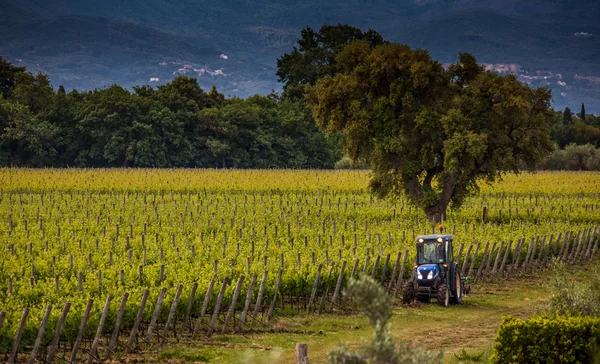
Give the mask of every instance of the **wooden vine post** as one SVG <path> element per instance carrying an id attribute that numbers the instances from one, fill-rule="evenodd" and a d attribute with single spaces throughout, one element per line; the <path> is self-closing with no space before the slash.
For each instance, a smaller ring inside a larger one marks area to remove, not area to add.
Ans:
<path id="1" fill-rule="evenodd" d="M 239 322 L 239 329 L 241 330 L 246 323 L 246 317 L 250 306 L 253 293 L 254 289 L 257 279 L 257 274 L 254 274 L 251 280 L 251 282 L 247 292 L 244 307 L 240 315 Z"/>
<path id="2" fill-rule="evenodd" d="M 77 356 L 79 348 L 83 339 L 83 336 L 85 332 L 85 327 L 94 301 L 93 299 L 89 299 L 83 316 L 80 325 L 76 340 L 73 346 L 72 352 L 71 353 L 70 362 L 74 362 L 77 360 Z"/>
<path id="3" fill-rule="evenodd" d="M 346 261 L 343 261 L 338 277 L 333 297 L 329 308 L 329 312 L 333 312 L 334 306 L 335 304 L 341 289 L 342 281 L 344 275 L 344 271 L 346 266 Z"/>
<path id="4" fill-rule="evenodd" d="M 29 308 L 27 306 L 24 310 L 13 344 L 12 350 L 7 362 L 8 363 L 14 363 L 16 360 L 19 346 L 23 332 L 29 312 Z"/>
<path id="5" fill-rule="evenodd" d="M 306 315 L 308 315 L 313 304 L 316 296 L 318 286 L 320 275 L 323 265 L 319 264 L 311 292 L 311 293 L 307 306 L 306 311 Z"/>
<path id="6" fill-rule="evenodd" d="M 228 276 L 224 278 L 224 280 L 221 289 L 217 298 L 216 306 L 215 307 L 210 323 L 208 330 L 208 336 L 210 337 L 212 334 L 216 329 L 216 321 L 221 308 L 222 303 L 224 294 L 227 287 L 229 283 L 230 278 Z"/>
<path id="7" fill-rule="evenodd" d="M 161 337 L 160 343 L 164 343 L 167 340 L 170 327 L 174 319 L 175 313 L 180 297 L 183 287 L 183 285 L 179 285 L 172 303 L 168 316 L 167 321 L 164 328 L 163 333 Z"/>
<path id="8" fill-rule="evenodd" d="M 239 277 L 230 306 L 224 321 L 222 330 L 224 333 L 231 317 L 234 317 L 234 313 L 235 307 L 237 303 L 245 277 L 244 275 L 243 275 Z"/>
<path id="9" fill-rule="evenodd" d="M 67 301 L 64 307 L 60 317 L 56 325 L 53 338 L 46 361 L 49 363 L 53 363 L 55 358 L 56 353 L 58 349 L 58 346 L 62 329 L 66 319 L 66 317 L 70 309 L 71 303 Z"/>
<path id="10" fill-rule="evenodd" d="M 103 309 L 96 333 L 89 355 L 87 363 L 90 364 L 95 360 L 97 360 L 96 356 L 100 338 L 101 336 L 109 309 L 112 298 L 112 295 L 108 295 L 105 304 L 104 309 Z"/>
<path id="11" fill-rule="evenodd" d="M 143 312 L 146 305 L 150 290 L 146 289 L 143 294 L 138 311 L 134 325 L 132 328 L 127 344 L 126 353 L 130 353 L 133 351 L 133 347 L 137 337 L 139 326 L 141 323 L 143 316 Z"/>
<path id="12" fill-rule="evenodd" d="M 43 338 L 44 332 L 53 306 L 49 305 L 46 310 L 45 314 L 39 329 L 38 332 L 34 346 L 31 353 L 30 358 L 28 363 L 31 364 L 35 363 L 37 355 L 37 353 L 40 347 L 41 342 Z"/>
<path id="13" fill-rule="evenodd" d="M 117 341 L 121 323 L 124 312 L 129 295 L 129 293 L 125 292 L 117 313 L 113 330 L 109 343 L 108 350 L 108 357 L 110 358 L 112 353 L 116 348 Z"/>

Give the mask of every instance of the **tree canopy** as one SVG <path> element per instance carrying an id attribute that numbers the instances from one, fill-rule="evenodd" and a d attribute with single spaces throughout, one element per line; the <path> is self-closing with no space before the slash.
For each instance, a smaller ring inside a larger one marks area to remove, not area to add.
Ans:
<path id="1" fill-rule="evenodd" d="M 0 56 L 0 93 L 5 99 L 9 97 L 11 93 L 15 86 L 15 78 L 17 74 L 25 72 L 25 67 L 18 67 L 13 65 L 9 62 Z"/>
<path id="2" fill-rule="evenodd" d="M 341 157 L 338 139 L 326 136 L 315 124 L 310 111 L 301 101 L 281 100 L 273 95 L 265 96 L 256 95 L 246 99 L 234 98 L 227 99 L 213 87 L 209 92 L 205 92 L 194 78 L 180 76 L 156 89 L 149 86 L 134 87 L 131 91 L 117 85 L 89 92 L 66 91 L 60 86 L 55 93 L 46 74 L 33 75 L 0 59 L 0 165 L 41 167 L 47 166 L 108 167 L 199 167 L 222 168 L 332 168 Z"/>
<path id="3" fill-rule="evenodd" d="M 460 54 L 459 61 L 446 70 L 425 51 L 398 44 L 386 44 L 373 47 L 364 41 L 356 41 L 344 48 L 335 58 L 341 70 L 333 76 L 327 74 L 308 90 L 307 101 L 313 108 L 313 114 L 319 126 L 329 132 L 342 132 L 345 150 L 353 160 L 367 160 L 373 169 L 373 177 L 370 184 L 371 189 L 381 196 L 404 192 L 421 207 L 430 219 L 438 221 L 443 219 L 448 205 L 459 206 L 469 193 L 477 190 L 479 182 L 496 180 L 506 171 L 519 171 L 523 168 L 532 168 L 547 153 L 554 149 L 549 134 L 555 116 L 550 107 L 551 93 L 547 88 L 530 89 L 512 76 L 504 76 L 484 71 L 470 54 Z"/>
<path id="4" fill-rule="evenodd" d="M 306 86 L 315 84 L 317 80 L 327 75 L 333 75 L 341 70 L 336 61 L 336 56 L 347 45 L 356 40 L 362 40 L 371 46 L 375 46 L 387 43 L 379 33 L 370 29 L 365 32 L 358 28 L 343 24 L 333 25 L 324 24 L 317 32 L 308 26 L 301 31 L 301 37 L 292 52 L 284 54 L 277 61 L 277 75 L 283 84 L 284 97 L 295 99 L 303 99 Z"/>

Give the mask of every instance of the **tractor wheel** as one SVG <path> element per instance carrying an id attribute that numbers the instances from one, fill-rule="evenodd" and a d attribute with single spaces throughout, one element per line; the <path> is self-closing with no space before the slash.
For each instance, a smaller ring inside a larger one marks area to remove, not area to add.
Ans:
<path id="1" fill-rule="evenodd" d="M 408 304 L 412 303 L 414 301 L 415 297 L 414 285 L 412 281 L 408 281 L 404 284 L 402 299 L 403 297 L 403 303 Z"/>
<path id="2" fill-rule="evenodd" d="M 462 302 L 462 298 L 464 294 L 463 290 L 463 286 L 461 281 L 460 272 L 457 268 L 457 264 L 453 264 L 450 271 L 450 279 L 453 280 L 454 286 L 455 287 L 452 292 L 451 303 L 455 304 L 459 304 Z"/>
<path id="3" fill-rule="evenodd" d="M 445 307 L 448 307 L 450 303 L 450 293 L 447 285 L 445 284 L 440 284 L 438 288 L 437 295 L 437 300 L 439 304 Z"/>

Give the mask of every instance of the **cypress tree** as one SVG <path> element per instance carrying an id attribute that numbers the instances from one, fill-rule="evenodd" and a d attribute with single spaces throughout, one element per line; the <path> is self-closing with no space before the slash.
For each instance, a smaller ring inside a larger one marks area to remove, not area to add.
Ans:
<path id="1" fill-rule="evenodd" d="M 580 116 L 581 120 L 585 123 L 586 121 L 585 106 L 583 102 L 581 106 L 581 111 Z"/>
<path id="2" fill-rule="evenodd" d="M 566 107 L 564 112 L 563 115 L 563 124 L 566 125 L 571 125 L 572 123 L 572 115 L 571 111 L 569 107 Z"/>

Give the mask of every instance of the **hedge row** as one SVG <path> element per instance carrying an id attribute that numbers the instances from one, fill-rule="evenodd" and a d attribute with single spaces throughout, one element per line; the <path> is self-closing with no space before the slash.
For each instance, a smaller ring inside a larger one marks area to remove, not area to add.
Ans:
<path id="1" fill-rule="evenodd" d="M 574 317 L 550 316 L 535 316 L 530 319 L 524 320 L 511 317 L 505 317 L 500 325 L 493 354 L 489 360 L 493 363 L 588 363 L 592 362 L 598 351 L 600 340 L 600 318 L 587 316 Z"/>

